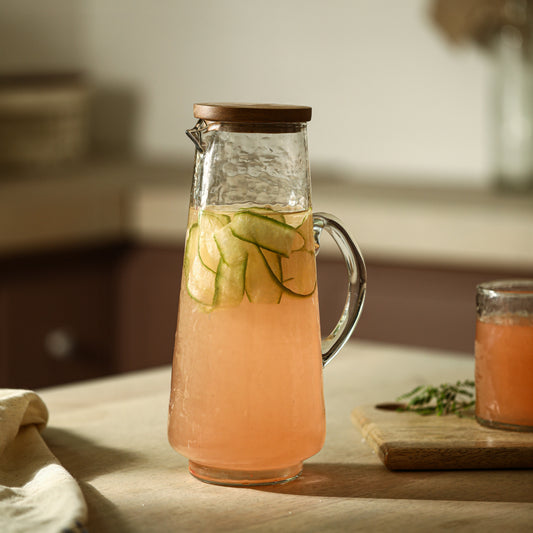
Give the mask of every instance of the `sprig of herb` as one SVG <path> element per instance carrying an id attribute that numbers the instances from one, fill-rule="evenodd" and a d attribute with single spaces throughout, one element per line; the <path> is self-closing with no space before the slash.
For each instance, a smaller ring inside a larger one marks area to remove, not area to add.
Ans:
<path id="1" fill-rule="evenodd" d="M 398 397 L 398 401 L 409 399 L 410 400 L 397 409 L 400 411 L 408 411 L 415 412 L 421 415 L 430 415 L 435 414 L 439 416 L 453 413 L 461 417 L 466 415 L 475 406 L 474 391 L 475 383 L 471 380 L 457 381 L 456 384 L 442 384 L 437 387 L 431 386 L 418 386 L 411 391 Z"/>

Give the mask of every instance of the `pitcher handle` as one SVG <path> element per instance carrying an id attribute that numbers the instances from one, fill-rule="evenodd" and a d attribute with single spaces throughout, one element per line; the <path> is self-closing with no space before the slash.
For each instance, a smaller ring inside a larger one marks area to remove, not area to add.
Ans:
<path id="1" fill-rule="evenodd" d="M 348 292 L 345 305 L 339 321 L 328 336 L 322 339 L 322 361 L 324 368 L 341 349 L 348 340 L 353 332 L 362 311 L 366 290 L 367 273 L 363 257 L 357 245 L 338 219 L 331 214 L 323 213 L 314 213 L 313 218 L 313 227 L 315 241 L 318 247 L 316 253 L 318 254 L 321 234 L 324 229 L 329 233 L 339 248 L 344 258 L 348 275 Z"/>

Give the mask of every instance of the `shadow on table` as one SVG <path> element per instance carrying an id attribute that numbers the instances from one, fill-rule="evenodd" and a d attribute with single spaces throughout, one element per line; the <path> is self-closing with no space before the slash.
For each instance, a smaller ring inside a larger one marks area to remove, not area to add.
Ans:
<path id="1" fill-rule="evenodd" d="M 88 528 L 90 532 L 97 531 L 110 531 L 125 532 L 129 531 L 130 527 L 124 516 L 118 509 L 116 505 L 102 495 L 100 492 L 87 482 L 80 482 L 80 486 L 87 504 L 88 512 Z"/>
<path id="2" fill-rule="evenodd" d="M 502 502 L 533 503 L 533 472 L 526 470 L 431 471 L 390 471 L 381 465 L 330 463 L 310 463 L 305 465 L 301 477 L 290 483 L 257 488 L 257 490 L 296 495 L 344 498 L 398 499 Z"/>
<path id="3" fill-rule="evenodd" d="M 132 466 L 141 460 L 141 454 L 137 454 L 124 450 L 102 446 L 74 432 L 54 427 L 47 427 L 43 432 L 43 438 L 50 449 L 66 469 L 79 481 L 89 481 L 100 474 L 107 474 L 119 469 Z"/>
<path id="4" fill-rule="evenodd" d="M 47 427 L 43 432 L 43 438 L 50 449 L 64 467 L 78 482 L 87 503 L 89 519 L 89 530 L 93 530 L 100 522 L 102 516 L 102 522 L 109 526 L 109 530 L 118 531 L 128 531 L 127 523 L 116 505 L 106 498 L 96 489 L 89 482 L 100 474 L 107 474 L 119 469 L 132 468 L 140 459 L 141 455 L 119 449 L 101 446 L 71 431 L 52 427 Z"/>

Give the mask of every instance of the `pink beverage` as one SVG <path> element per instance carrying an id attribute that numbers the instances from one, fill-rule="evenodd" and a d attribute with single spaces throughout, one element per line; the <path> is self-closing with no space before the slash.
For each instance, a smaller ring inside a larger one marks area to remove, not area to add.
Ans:
<path id="1" fill-rule="evenodd" d="M 191 473 L 203 480 L 217 483 L 244 484 L 269 483 L 293 478 L 301 472 L 302 461 L 320 451 L 325 438 L 325 418 L 322 384 L 322 362 L 312 212 L 286 212 L 270 209 L 212 209 L 190 211 L 174 356 L 169 421 L 169 441 L 178 452 L 189 458 Z"/>
<path id="2" fill-rule="evenodd" d="M 514 427 L 514 429 L 526 428 L 533 429 L 533 316 L 524 316 L 507 314 L 485 316 L 477 321 L 475 350 L 476 362 L 476 415 L 483 424 L 499 427 Z"/>

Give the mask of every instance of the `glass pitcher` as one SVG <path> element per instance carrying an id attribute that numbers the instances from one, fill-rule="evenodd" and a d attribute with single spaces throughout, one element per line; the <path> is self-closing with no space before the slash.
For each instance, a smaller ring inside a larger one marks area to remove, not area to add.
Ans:
<path id="1" fill-rule="evenodd" d="M 190 473 L 203 481 L 227 485 L 262 485 L 292 480 L 302 472 L 302 462 L 322 449 L 325 436 L 325 416 L 321 369 L 334 357 L 351 335 L 363 306 L 367 273 L 361 253 L 342 225 L 331 215 L 312 213 L 306 125 L 311 117 L 311 108 L 298 106 L 228 104 L 194 104 L 194 115 L 199 121 L 187 133 L 197 148 L 187 231 L 172 374 L 168 434 L 171 445 L 189 460 Z M 323 228 L 332 236 L 344 256 L 348 273 L 348 296 L 340 320 L 330 335 L 321 340 L 315 256 Z"/>

